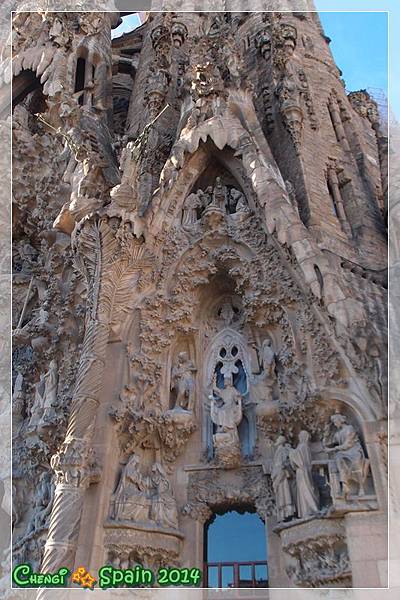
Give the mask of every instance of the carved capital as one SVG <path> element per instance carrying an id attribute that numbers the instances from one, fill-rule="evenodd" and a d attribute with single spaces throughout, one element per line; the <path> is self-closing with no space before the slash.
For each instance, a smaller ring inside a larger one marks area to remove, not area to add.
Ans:
<path id="1" fill-rule="evenodd" d="M 351 587 L 351 575 L 350 562 L 347 548 L 344 523 L 340 520 L 315 519 L 307 522 L 288 527 L 280 533 L 283 550 L 286 555 L 287 561 L 286 571 L 296 587 L 330 587 L 338 584 L 342 587 Z"/>

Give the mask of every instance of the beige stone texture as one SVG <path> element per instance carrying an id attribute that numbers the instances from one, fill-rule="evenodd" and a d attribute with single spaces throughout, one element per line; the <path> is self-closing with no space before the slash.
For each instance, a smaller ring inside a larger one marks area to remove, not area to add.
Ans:
<path id="1" fill-rule="evenodd" d="M 14 295 L 13 318 L 14 370 L 13 414 L 14 418 L 14 560 L 47 572 L 84 565 L 95 573 L 106 562 L 124 570 L 140 564 L 156 570 L 164 566 L 206 569 L 207 527 L 216 516 L 231 511 L 256 513 L 264 524 L 270 589 L 386 587 L 387 581 L 387 274 L 385 216 L 386 139 L 373 98 L 361 91 L 347 96 L 316 13 L 291 11 L 285 12 L 152 12 L 141 26 L 119 38 L 110 38 L 119 16 L 114 13 L 27 13 L 14 15 L 13 73 L 14 77 Z"/>

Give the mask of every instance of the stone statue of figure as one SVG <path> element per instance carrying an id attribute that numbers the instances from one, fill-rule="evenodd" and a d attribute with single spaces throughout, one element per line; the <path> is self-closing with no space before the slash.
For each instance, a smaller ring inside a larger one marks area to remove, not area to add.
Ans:
<path id="1" fill-rule="evenodd" d="M 35 394 L 33 404 L 31 410 L 31 414 L 29 423 L 29 427 L 35 427 L 39 422 L 42 416 L 43 412 L 44 402 L 45 380 L 45 374 L 41 373 L 39 381 L 35 385 Z"/>
<path id="2" fill-rule="evenodd" d="M 15 429 L 18 425 L 18 428 L 23 421 L 24 405 L 23 377 L 22 373 L 18 372 L 15 382 L 13 391 L 12 400 L 13 427 Z"/>
<path id="3" fill-rule="evenodd" d="M 220 388 L 216 386 L 216 377 L 214 374 L 211 401 L 211 420 L 217 427 L 217 433 L 231 433 L 233 441 L 239 440 L 238 431 L 238 426 L 242 419 L 242 395 L 234 386 L 231 378 L 224 379 L 224 388 Z M 219 397 L 215 399 L 214 394 Z"/>
<path id="4" fill-rule="evenodd" d="M 187 197 L 184 203 L 182 221 L 182 226 L 191 226 L 198 221 L 197 210 L 202 206 L 202 202 L 200 196 L 196 193 L 190 193 Z"/>
<path id="5" fill-rule="evenodd" d="M 270 416 L 276 413 L 278 407 L 274 394 L 276 379 L 275 367 L 276 363 L 276 356 L 272 346 L 272 340 L 268 337 L 263 342 L 259 351 L 259 360 L 260 372 L 253 375 L 252 386 L 252 395 L 257 405 L 256 411 L 259 415 Z"/>
<path id="6" fill-rule="evenodd" d="M 223 321 L 226 326 L 231 325 L 235 318 L 235 312 L 231 302 L 229 301 L 225 301 L 222 305 L 219 311 L 219 318 Z"/>
<path id="7" fill-rule="evenodd" d="M 199 196 L 200 196 L 202 203 L 202 207 L 205 208 L 211 204 L 213 197 L 213 190 L 212 186 L 208 186 L 205 191 L 199 190 L 198 191 Z"/>
<path id="8" fill-rule="evenodd" d="M 275 353 L 272 347 L 272 342 L 270 338 L 266 338 L 262 344 L 260 355 L 260 359 L 262 371 L 265 379 L 275 379 L 275 368 L 276 360 Z"/>
<path id="9" fill-rule="evenodd" d="M 161 464 L 156 462 L 152 467 L 150 479 L 153 492 L 150 518 L 158 524 L 159 526 L 174 529 L 178 529 L 178 515 L 176 502 L 173 496 L 170 483 L 168 479 L 165 471 Z"/>
<path id="10" fill-rule="evenodd" d="M 139 465 L 140 459 L 136 454 L 132 454 L 122 471 L 119 483 L 114 496 L 114 505 L 111 518 L 116 519 L 130 520 L 136 522 L 147 522 L 150 518 L 150 509 L 151 505 L 150 492 L 150 488 L 148 478 L 142 475 L 139 470 Z"/>
<path id="11" fill-rule="evenodd" d="M 289 521 L 295 515 L 295 506 L 292 495 L 290 480 L 292 476 L 289 458 L 290 446 L 288 445 L 284 436 L 279 436 L 275 444 L 276 448 L 273 460 L 271 475 L 273 488 L 275 495 L 277 522 Z"/>
<path id="12" fill-rule="evenodd" d="M 46 421 L 51 420 L 55 415 L 54 407 L 56 406 L 57 398 L 58 376 L 58 368 L 57 361 L 53 359 L 50 363 L 49 368 L 44 377 L 45 384 L 44 389 L 43 408 L 44 410 L 42 420 Z"/>
<path id="13" fill-rule="evenodd" d="M 290 203 L 295 210 L 298 216 L 299 216 L 299 209 L 296 196 L 296 192 L 294 187 L 290 180 L 285 180 L 285 186 L 288 196 Z"/>
<path id="14" fill-rule="evenodd" d="M 230 212 L 234 213 L 245 212 L 249 210 L 249 208 L 247 204 L 243 193 L 236 189 L 232 188 L 229 195 Z"/>
<path id="15" fill-rule="evenodd" d="M 193 363 L 189 358 L 188 353 L 184 351 L 179 353 L 178 356 L 177 365 L 172 370 L 172 379 L 171 390 L 176 390 L 176 397 L 175 408 L 180 408 L 188 411 L 192 411 L 194 406 L 194 388 L 195 390 L 194 375 L 196 369 Z"/>
<path id="16" fill-rule="evenodd" d="M 333 435 L 328 425 L 324 435 L 323 442 L 324 448 L 327 453 L 333 455 L 333 460 L 339 476 L 343 496 L 347 498 L 350 493 L 350 481 L 357 481 L 359 488 L 358 496 L 365 495 L 364 487 L 369 468 L 369 461 L 365 456 L 359 436 L 352 425 L 347 423 L 347 418 L 342 414 L 336 413 L 331 416 L 331 422 L 337 431 Z"/>
<path id="17" fill-rule="evenodd" d="M 291 465 L 296 473 L 297 507 L 297 514 L 300 519 L 306 517 L 319 513 L 318 500 L 312 476 L 311 468 L 312 464 L 309 443 L 310 436 L 309 432 L 303 430 L 299 434 L 299 442 L 296 448 L 289 451 L 289 457 Z"/>
<path id="18" fill-rule="evenodd" d="M 227 196 L 227 190 L 226 186 L 222 184 L 221 177 L 218 176 L 215 181 L 215 185 L 214 185 L 212 205 L 217 208 L 218 208 L 224 211 L 226 210 Z"/>

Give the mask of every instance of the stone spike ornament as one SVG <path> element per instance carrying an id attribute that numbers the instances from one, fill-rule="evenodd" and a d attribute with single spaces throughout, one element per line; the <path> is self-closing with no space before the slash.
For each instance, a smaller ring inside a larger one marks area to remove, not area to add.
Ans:
<path id="1" fill-rule="evenodd" d="M 37 573 L 84 567 L 91 575 L 106 563 L 116 569 L 190 567 L 204 572 L 205 527 L 226 511 L 252 512 L 267 524 L 269 587 L 386 587 L 381 566 L 386 559 L 387 471 L 386 265 L 385 208 L 387 142 L 376 104 L 364 90 L 347 95 L 316 13 L 306 12 L 312 2 L 287 2 L 287 12 L 276 12 L 230 12 L 153 12 L 133 31 L 110 37 L 119 20 L 115 13 L 17 13 L 14 17 L 14 333 L 14 564 L 28 562 Z M 358 565 L 373 562 L 366 583 Z"/>

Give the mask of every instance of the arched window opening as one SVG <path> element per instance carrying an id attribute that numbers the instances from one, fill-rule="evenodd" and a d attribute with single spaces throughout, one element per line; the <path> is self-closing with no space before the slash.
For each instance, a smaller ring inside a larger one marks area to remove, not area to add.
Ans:
<path id="1" fill-rule="evenodd" d="M 244 414 L 238 429 L 239 436 L 242 454 L 245 458 L 251 456 L 253 450 L 251 446 L 250 440 L 251 440 L 249 423 L 247 418 Z"/>
<path id="2" fill-rule="evenodd" d="M 314 265 L 314 269 L 317 279 L 320 289 L 321 295 L 321 297 L 323 293 L 324 283 L 322 274 L 318 266 L 316 265 Z"/>
<path id="3" fill-rule="evenodd" d="M 205 526 L 204 535 L 204 586 L 211 588 L 268 588 L 268 574 L 266 528 L 264 523 L 251 506 L 245 506 L 215 514 Z"/>
<path id="4" fill-rule="evenodd" d="M 75 90 L 74 88 L 75 93 L 79 92 L 84 90 L 85 86 L 86 63 L 86 59 L 82 57 L 78 57 L 77 62 L 76 70 L 75 85 Z M 78 99 L 79 104 L 83 106 L 84 100 L 84 94 L 82 93 Z"/>

